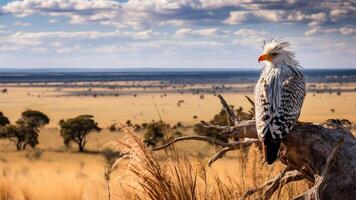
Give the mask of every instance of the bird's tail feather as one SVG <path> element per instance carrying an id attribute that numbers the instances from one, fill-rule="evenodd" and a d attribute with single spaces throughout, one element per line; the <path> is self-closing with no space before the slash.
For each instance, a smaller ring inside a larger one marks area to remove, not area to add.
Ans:
<path id="1" fill-rule="evenodd" d="M 280 145 L 281 143 L 280 139 L 273 139 L 271 133 L 267 133 L 265 138 L 264 139 L 264 153 L 265 161 L 270 165 L 277 159 Z"/>

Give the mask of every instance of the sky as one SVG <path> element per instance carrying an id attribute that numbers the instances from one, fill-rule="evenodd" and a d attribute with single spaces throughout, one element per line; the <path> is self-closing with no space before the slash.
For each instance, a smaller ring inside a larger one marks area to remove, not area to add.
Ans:
<path id="1" fill-rule="evenodd" d="M 124 68 L 231 68 L 260 69 L 257 59 L 262 52 L 261 45 L 264 38 L 271 36 L 290 42 L 303 68 L 356 68 L 356 1 L 287 0 L 283 1 L 279 0 L 268 1 L 264 0 L 13 0 L 0 0 L 0 67 L 5 68 Z"/>

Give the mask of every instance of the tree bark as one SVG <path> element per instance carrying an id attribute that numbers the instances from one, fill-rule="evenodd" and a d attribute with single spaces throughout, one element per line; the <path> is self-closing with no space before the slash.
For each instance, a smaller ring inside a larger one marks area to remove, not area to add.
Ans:
<path id="1" fill-rule="evenodd" d="M 296 199 L 335 199 L 339 200 L 348 199 L 356 199 L 356 140 L 350 131 L 343 127 L 339 126 L 328 128 L 318 125 L 310 123 L 302 123 L 300 121 L 282 142 L 279 155 L 280 161 L 288 167 L 299 171 L 311 184 L 316 185 L 322 179 L 321 189 L 314 187 Z M 331 161 L 330 166 L 326 165 L 327 161 L 339 141 L 340 145 Z M 248 134 L 251 136 L 254 132 L 257 138 L 256 128 L 249 126 Z M 234 134 L 240 135 L 242 130 L 234 132 Z M 326 169 L 329 173 L 323 173 Z M 248 123 L 252 124 L 252 120 Z"/>
<path id="2" fill-rule="evenodd" d="M 84 151 L 84 145 L 83 147 L 81 143 L 78 143 L 79 151 L 82 152 Z"/>
<path id="3" fill-rule="evenodd" d="M 280 151 L 281 158 L 281 162 L 288 166 L 292 167 L 302 173 L 307 180 L 316 185 L 322 178 L 321 188 L 313 188 L 298 199 L 356 199 L 356 138 L 346 129 L 341 127 L 331 128 L 326 128 L 319 125 L 315 125 L 308 123 L 298 123 L 291 133 L 282 142 L 283 145 Z M 339 141 L 339 147 L 335 153 L 334 158 L 329 157 Z M 328 158 L 332 159 L 329 165 L 327 165 Z"/>

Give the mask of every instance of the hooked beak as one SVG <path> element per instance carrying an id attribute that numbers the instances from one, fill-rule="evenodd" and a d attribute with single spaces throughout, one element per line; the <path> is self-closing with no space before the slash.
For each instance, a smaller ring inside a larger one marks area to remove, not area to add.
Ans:
<path id="1" fill-rule="evenodd" d="M 269 60 L 268 61 L 272 62 L 272 57 L 267 54 L 263 54 L 265 55 L 261 55 L 258 59 L 259 64 L 261 61 Z"/>

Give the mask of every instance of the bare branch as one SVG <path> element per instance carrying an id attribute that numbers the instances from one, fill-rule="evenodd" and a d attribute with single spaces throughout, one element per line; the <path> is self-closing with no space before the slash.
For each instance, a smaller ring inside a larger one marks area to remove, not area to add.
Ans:
<path id="1" fill-rule="evenodd" d="M 178 137 L 171 140 L 167 143 L 160 147 L 153 148 L 152 150 L 154 151 L 164 149 L 170 146 L 179 141 L 193 140 L 204 141 L 217 145 L 223 147 L 227 147 L 232 145 L 230 143 L 226 143 L 219 140 L 215 138 L 206 136 L 181 136 L 183 137 Z"/>
<path id="2" fill-rule="evenodd" d="M 245 96 L 253 108 L 255 108 L 255 104 L 253 100 L 249 97 L 245 95 Z"/>
<path id="3" fill-rule="evenodd" d="M 258 138 L 256 130 L 255 121 L 253 120 L 245 120 L 247 121 L 242 121 L 237 124 L 234 126 L 225 126 L 213 125 L 201 120 L 201 123 L 207 128 L 209 128 L 215 130 L 219 132 L 218 134 L 226 137 L 243 138 Z"/>
<path id="4" fill-rule="evenodd" d="M 262 194 L 258 199 L 270 199 L 271 197 L 275 192 L 276 191 L 281 188 L 285 185 L 289 183 L 294 181 L 298 181 L 304 179 L 304 176 L 299 172 L 288 167 L 287 166 L 280 174 L 274 178 L 268 181 L 263 185 L 259 187 L 250 189 L 244 193 L 240 199 L 241 200 L 243 200 L 257 192 L 261 192 L 265 190 Z"/>
<path id="5" fill-rule="evenodd" d="M 286 172 L 280 179 L 277 179 L 270 184 L 266 190 L 262 195 L 264 198 L 265 199 L 270 199 L 275 192 L 276 191 L 281 188 L 285 185 L 291 182 L 298 181 L 304 179 L 304 177 L 300 172 L 296 171 L 288 171 L 290 172 Z"/>
<path id="6" fill-rule="evenodd" d="M 228 115 L 228 117 L 229 117 L 231 121 L 233 121 L 235 125 L 237 124 L 239 120 L 238 115 L 237 117 L 234 111 L 227 103 L 223 97 L 219 94 L 218 97 L 220 99 L 221 103 L 223 106 Z"/>
<path id="7" fill-rule="evenodd" d="M 241 148 L 247 147 L 255 143 L 259 143 L 261 142 L 257 139 L 247 139 L 241 142 L 237 142 L 233 143 L 230 144 L 234 144 L 234 146 L 226 147 L 225 147 L 219 151 L 211 158 L 210 159 L 208 163 L 208 166 L 210 166 L 217 160 L 223 157 L 228 151 L 237 150 Z"/>
<path id="8" fill-rule="evenodd" d="M 224 148 L 217 152 L 214 156 L 209 159 L 208 164 L 209 167 L 217 160 L 221 158 L 225 155 L 225 153 L 229 151 L 234 150 L 234 148 L 230 147 L 224 147 Z"/>
<path id="9" fill-rule="evenodd" d="M 257 139 L 252 139 L 241 142 L 227 143 L 212 137 L 206 136 L 181 136 L 183 137 L 178 137 L 171 140 L 167 143 L 162 146 L 154 148 L 151 150 L 155 151 L 164 149 L 172 145 L 177 142 L 181 141 L 192 140 L 203 141 L 211 143 L 218 146 L 225 147 L 231 147 L 238 150 L 241 145 L 250 145 L 254 143 L 259 142 Z M 245 143 L 247 144 L 242 144 Z"/>

